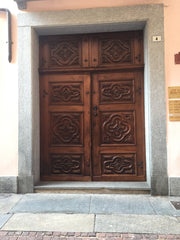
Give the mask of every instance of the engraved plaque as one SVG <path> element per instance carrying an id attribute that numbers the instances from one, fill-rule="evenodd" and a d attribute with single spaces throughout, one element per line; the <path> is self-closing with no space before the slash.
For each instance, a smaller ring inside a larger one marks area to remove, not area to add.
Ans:
<path id="1" fill-rule="evenodd" d="M 172 121 L 180 121 L 180 100 L 170 100 L 169 103 L 169 120 Z"/>
<path id="2" fill-rule="evenodd" d="M 180 85 L 179 87 L 177 86 L 175 87 L 169 87 L 168 90 L 168 94 L 170 99 L 175 98 L 180 98 Z"/>
<path id="3" fill-rule="evenodd" d="M 180 114 L 178 115 L 170 115 L 169 117 L 169 121 L 180 121 Z"/>
<path id="4" fill-rule="evenodd" d="M 173 100 L 175 101 L 171 100 L 169 102 L 169 113 L 172 114 L 180 114 L 180 100 Z"/>

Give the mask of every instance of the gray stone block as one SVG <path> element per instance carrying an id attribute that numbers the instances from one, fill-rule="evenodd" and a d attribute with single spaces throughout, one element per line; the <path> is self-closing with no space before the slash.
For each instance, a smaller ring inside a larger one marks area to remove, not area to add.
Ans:
<path id="1" fill-rule="evenodd" d="M 142 195 L 95 195 L 97 196 L 92 196 L 90 208 L 90 213 L 101 214 L 101 213 L 112 214 L 142 214 L 146 215 L 146 214 L 150 215 L 154 213 L 153 209 L 147 197 Z"/>
<path id="2" fill-rule="evenodd" d="M 180 196 L 180 177 L 170 177 L 169 180 L 169 190 L 170 188 L 169 192 L 170 196 Z"/>
<path id="3" fill-rule="evenodd" d="M 18 193 L 33 193 L 34 191 L 34 185 L 33 176 L 19 176 L 18 179 Z"/>
<path id="4" fill-rule="evenodd" d="M 137 215 L 98 215 L 96 216 L 95 227 L 95 232 L 112 232 L 133 233 L 146 233 L 165 234 L 180 234 L 180 221 L 178 221 L 178 218 L 174 217 L 163 216 Z"/>
<path id="5" fill-rule="evenodd" d="M 26 194 L 11 211 L 11 213 L 21 213 L 25 212 L 40 213 L 45 213 L 49 212 L 56 213 L 54 212 L 65 213 L 89 213 L 90 197 L 90 196 L 83 195 L 65 194 Z"/>
<path id="6" fill-rule="evenodd" d="M 17 177 L 15 176 L 1 176 L 0 179 L 0 192 L 3 193 L 17 193 Z"/>
<path id="7" fill-rule="evenodd" d="M 167 172 L 165 175 L 165 173 L 161 175 L 160 174 L 152 176 L 151 179 L 151 194 L 155 196 L 156 195 L 160 195 L 164 196 L 168 195 L 168 181 Z M 166 165 L 166 163 L 163 164 Z M 164 167 L 166 168 L 165 165 Z"/>
<path id="8" fill-rule="evenodd" d="M 37 214 L 28 213 L 21 214 L 23 213 L 19 214 L 16 214 L 12 216 L 10 220 L 6 223 L 2 229 L 2 230 L 11 231 L 52 231 L 71 232 L 93 232 L 94 228 L 94 215 L 80 214 Z"/>
<path id="9" fill-rule="evenodd" d="M 163 215 L 176 216 L 180 216 L 180 211 L 176 210 L 172 205 L 170 202 L 172 199 L 168 197 L 164 198 L 166 197 L 150 197 L 149 200 L 154 210 L 157 215 Z M 178 201 L 177 197 L 175 200 L 176 201 Z M 179 200 L 180 202 L 180 199 Z"/>

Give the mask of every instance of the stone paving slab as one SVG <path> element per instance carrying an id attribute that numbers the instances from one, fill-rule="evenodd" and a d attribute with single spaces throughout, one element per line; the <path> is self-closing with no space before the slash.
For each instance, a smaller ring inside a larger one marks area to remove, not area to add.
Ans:
<path id="1" fill-rule="evenodd" d="M 10 212 L 13 213 L 21 213 L 25 212 L 38 213 L 54 213 L 58 212 L 63 213 L 89 213 L 90 201 L 90 197 L 89 195 L 71 194 L 26 194 L 17 204 L 14 208 L 12 208 Z"/>
<path id="2" fill-rule="evenodd" d="M 0 227 L 1 229 L 3 225 L 9 220 L 12 215 L 13 214 L 0 214 Z"/>
<path id="3" fill-rule="evenodd" d="M 176 216 L 180 216 L 180 211 L 176 210 L 172 205 L 170 202 L 173 198 L 163 197 L 151 197 L 153 196 L 149 197 L 149 200 L 154 210 L 157 215 L 163 215 Z M 175 201 L 178 201 L 178 198 L 176 198 Z"/>
<path id="4" fill-rule="evenodd" d="M 91 200 L 90 213 L 100 214 L 104 213 L 105 214 L 136 214 L 151 215 L 155 214 L 155 211 L 154 211 L 152 206 L 149 201 L 149 198 L 144 195 L 133 195 L 135 196 L 129 195 L 94 195 Z"/>
<path id="5" fill-rule="evenodd" d="M 22 195 L 18 194 L 20 195 L 16 194 L 0 194 L 0 214 L 2 214 L 9 213 L 12 207 L 14 207 L 15 203 L 16 205 L 17 203 L 22 197 Z"/>
<path id="6" fill-rule="evenodd" d="M 123 232 L 132 233 L 146 233 L 165 234 L 180 234 L 180 218 L 165 216 L 161 216 L 153 215 L 155 216 L 147 215 L 96 215 L 95 226 L 95 232 L 120 232 L 125 233 Z"/>
<path id="7" fill-rule="evenodd" d="M 34 194 L 16 195 L 8 196 L 3 196 L 0 200 L 0 213 L 24 213 L 28 212 L 37 213 L 80 213 L 103 214 L 124 214 L 161 215 L 180 216 L 180 212 L 173 207 L 170 202 L 172 200 L 176 201 L 180 201 L 180 198 L 164 197 L 153 197 L 148 195 L 114 194 L 53 194 L 38 193 Z"/>
<path id="8" fill-rule="evenodd" d="M 86 214 L 55 214 L 57 213 L 50 214 L 46 213 L 42 214 L 22 213 L 17 213 L 19 214 L 14 214 L 8 222 L 3 226 L 2 230 L 11 231 L 53 231 L 74 232 L 93 232 L 94 230 L 94 215 Z"/>

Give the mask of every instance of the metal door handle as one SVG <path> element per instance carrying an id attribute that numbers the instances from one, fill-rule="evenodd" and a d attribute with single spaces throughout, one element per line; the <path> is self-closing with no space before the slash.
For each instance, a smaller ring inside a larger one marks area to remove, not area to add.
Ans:
<path id="1" fill-rule="evenodd" d="M 43 93 L 43 98 L 47 97 L 45 96 L 48 95 L 48 93 L 44 88 Z"/>
<path id="2" fill-rule="evenodd" d="M 93 108 L 94 112 L 94 116 L 97 116 L 97 109 L 98 109 L 96 104 Z"/>

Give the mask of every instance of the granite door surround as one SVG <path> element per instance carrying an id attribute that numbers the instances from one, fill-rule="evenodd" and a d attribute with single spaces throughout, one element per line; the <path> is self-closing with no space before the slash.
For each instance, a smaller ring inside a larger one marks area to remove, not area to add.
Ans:
<path id="1" fill-rule="evenodd" d="M 33 192 L 34 186 L 38 183 L 40 174 L 39 151 L 39 88 L 39 75 L 38 71 L 39 61 L 39 57 L 38 53 L 39 49 L 39 35 L 91 33 L 98 32 L 110 32 L 119 31 L 138 30 L 143 29 L 144 33 L 144 54 L 145 64 L 144 77 L 145 87 L 144 91 L 145 95 L 145 124 L 146 146 L 147 181 L 143 183 L 146 187 L 151 189 L 151 195 L 168 195 L 168 189 L 167 162 L 166 127 L 165 85 L 164 46 L 164 6 L 160 4 L 152 5 L 141 5 L 122 7 L 70 10 L 51 12 L 36 12 L 20 13 L 18 16 L 18 57 L 19 99 L 19 149 L 18 172 L 18 190 L 20 193 Z M 119 186 L 127 185 L 130 190 L 132 185 L 139 189 L 141 188 L 140 183 L 123 183 L 121 182 Z M 153 42 L 152 37 L 157 35 L 162 37 L 161 42 Z"/>

